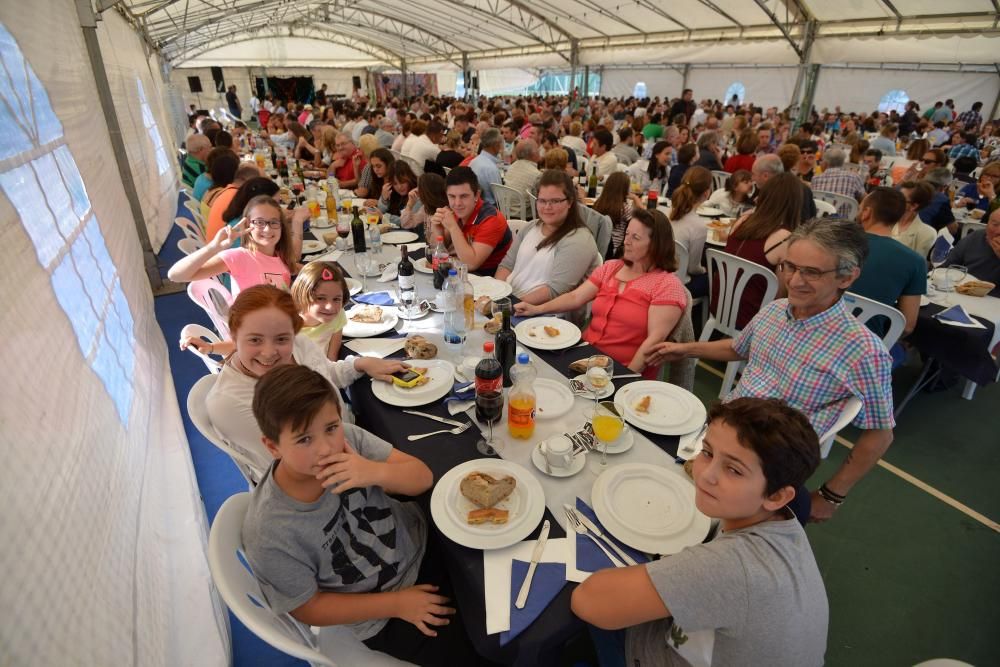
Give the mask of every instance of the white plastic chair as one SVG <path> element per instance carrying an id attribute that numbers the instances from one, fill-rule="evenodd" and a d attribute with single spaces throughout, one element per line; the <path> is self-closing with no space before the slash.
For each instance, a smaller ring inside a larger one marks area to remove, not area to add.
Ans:
<path id="1" fill-rule="evenodd" d="M 491 183 L 490 185 L 499 209 L 509 223 L 513 220 L 524 220 L 524 213 L 527 209 L 525 202 L 524 193 L 514 188 L 497 183 Z"/>
<path id="2" fill-rule="evenodd" d="M 216 380 L 216 375 L 209 374 L 199 379 L 192 387 L 188 394 L 187 405 L 188 414 L 193 424 L 206 439 L 229 456 L 247 482 L 249 488 L 253 488 L 263 476 L 265 471 L 261 467 L 259 460 L 250 452 L 238 445 L 231 443 L 221 436 L 212 424 L 207 408 L 207 398 Z"/>
<path id="3" fill-rule="evenodd" d="M 616 171 L 624 173 L 628 173 L 628 165 L 619 162 L 616 166 Z"/>
<path id="4" fill-rule="evenodd" d="M 209 567 L 215 584 L 223 600 L 238 619 L 261 639 L 286 654 L 306 661 L 314 666 L 336 667 L 336 663 L 319 652 L 316 639 L 310 630 L 300 624 L 287 614 L 277 615 L 269 607 L 254 576 L 246 565 L 242 540 L 242 526 L 250 501 L 250 493 L 240 493 L 230 497 L 219 510 L 210 530 L 208 550 Z"/>
<path id="5" fill-rule="evenodd" d="M 851 423 L 860 411 L 863 405 L 861 400 L 857 396 L 852 396 L 844 402 L 840 416 L 827 432 L 821 435 L 820 440 L 820 453 L 822 458 L 827 458 L 837 434 Z"/>
<path id="6" fill-rule="evenodd" d="M 578 205 L 582 219 L 585 225 L 595 238 L 595 242 L 599 253 L 604 256 L 610 243 L 613 224 L 609 216 L 601 214 L 586 206 L 581 203 Z"/>
<path id="7" fill-rule="evenodd" d="M 713 192 L 717 190 L 724 189 L 727 181 L 730 175 L 728 172 L 717 170 L 711 170 L 712 178 L 712 186 Z"/>
<path id="8" fill-rule="evenodd" d="M 367 648 L 347 627 L 335 626 L 320 628 L 318 640 L 311 630 L 287 614 L 277 615 L 269 608 L 256 579 L 247 565 L 242 538 L 242 527 L 250 502 L 250 493 L 239 493 L 228 498 L 217 513 L 209 534 L 208 555 L 209 567 L 215 584 L 223 600 L 242 623 L 264 641 L 287 654 L 306 661 L 315 666 L 338 667 L 336 663 L 326 656 L 336 654 L 342 665 L 362 665 L 374 667 L 405 667 L 412 664 Z"/>
<path id="9" fill-rule="evenodd" d="M 837 208 L 832 204 L 817 198 L 814 198 L 814 202 L 817 209 L 818 217 L 823 218 L 829 216 L 836 216 L 837 212 Z"/>
<path id="10" fill-rule="evenodd" d="M 986 229 L 988 223 L 976 221 L 964 221 L 960 223 L 958 239 L 960 240 L 968 234 L 979 230 Z"/>
<path id="11" fill-rule="evenodd" d="M 706 260 L 708 276 L 708 302 L 712 303 L 714 276 L 718 273 L 718 294 L 716 298 L 716 312 L 710 314 L 701 334 L 700 342 L 708 342 L 715 330 L 734 339 L 741 331 L 737 326 L 739 308 L 745 288 L 752 277 L 759 276 L 766 281 L 761 307 L 774 299 L 778 288 L 778 279 L 774 272 L 758 264 L 710 247 L 706 252 Z M 723 399 L 731 390 L 743 362 L 734 361 L 728 363 L 719 396 Z"/>
<path id="12" fill-rule="evenodd" d="M 179 226 L 186 237 L 195 240 L 204 245 L 206 241 L 202 228 L 194 221 L 184 216 L 177 216 L 175 219 L 175 225 Z"/>
<path id="13" fill-rule="evenodd" d="M 534 194 L 530 192 L 526 192 L 526 199 L 529 205 L 531 218 L 532 220 L 537 219 L 537 198 Z"/>
<path id="14" fill-rule="evenodd" d="M 849 291 L 844 294 L 845 306 L 862 324 L 866 324 L 875 317 L 886 317 L 889 321 L 889 326 L 882 338 L 884 345 L 887 351 L 897 342 L 905 327 L 905 316 L 896 308 Z"/>
<path id="15" fill-rule="evenodd" d="M 230 339 L 230 332 L 228 326 L 228 310 L 234 299 L 231 294 L 219 281 L 212 279 L 197 280 L 190 283 L 187 290 L 189 297 L 208 314 L 220 336 L 224 339 Z"/>
<path id="16" fill-rule="evenodd" d="M 421 176 L 424 172 L 424 165 L 420 164 L 417 160 L 408 156 L 402 155 L 397 159 L 399 159 L 407 163 L 411 168 L 416 176 Z"/>
<path id="17" fill-rule="evenodd" d="M 390 153 L 393 155 L 394 159 L 399 160 L 403 158 L 402 154 L 398 151 L 390 149 Z"/>
<path id="18" fill-rule="evenodd" d="M 853 221 L 856 219 L 859 208 L 858 202 L 852 197 L 846 196 L 831 192 L 819 190 L 813 190 L 814 197 L 818 199 L 834 205 L 840 217 Z"/>
<path id="19" fill-rule="evenodd" d="M 184 326 L 180 333 L 180 342 L 189 337 L 200 338 L 211 344 L 217 344 L 223 342 L 216 333 L 203 326 L 193 323 Z M 210 373 L 217 374 L 221 371 L 222 364 L 214 359 L 210 356 L 203 353 L 193 346 L 189 346 L 187 349 L 200 358 L 204 362 Z"/>
<path id="20" fill-rule="evenodd" d="M 514 219 L 516 220 L 507 220 L 508 226 L 514 236 L 518 236 L 522 229 L 529 224 L 530 221 L 524 220 Z"/>
<path id="21" fill-rule="evenodd" d="M 675 256 L 677 261 L 678 267 L 674 274 L 686 285 L 688 280 L 688 275 L 687 273 L 690 261 L 689 254 L 687 247 L 675 240 Z M 692 309 L 697 305 L 702 304 L 702 327 L 706 325 L 708 318 L 708 308 L 704 297 L 692 298 L 690 304 Z"/>

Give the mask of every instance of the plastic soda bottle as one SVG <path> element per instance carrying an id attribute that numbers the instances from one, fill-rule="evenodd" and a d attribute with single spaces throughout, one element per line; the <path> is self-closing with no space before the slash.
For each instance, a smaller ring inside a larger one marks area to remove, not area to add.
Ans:
<path id="1" fill-rule="evenodd" d="M 533 386 L 537 373 L 529 358 L 528 353 L 520 353 L 517 358 L 517 363 L 511 370 L 513 385 L 509 393 L 508 416 L 508 429 L 511 436 L 516 438 L 525 439 L 529 438 L 533 435 L 535 423 L 536 395 Z"/>

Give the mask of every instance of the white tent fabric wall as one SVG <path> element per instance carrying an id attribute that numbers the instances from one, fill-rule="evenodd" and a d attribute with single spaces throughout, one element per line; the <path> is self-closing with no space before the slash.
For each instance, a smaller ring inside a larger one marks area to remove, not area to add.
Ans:
<path id="1" fill-rule="evenodd" d="M 131 26 L 116 12 L 107 12 L 98 24 L 98 34 L 107 73 L 133 177 L 153 249 L 158 252 L 170 231 L 176 216 L 176 200 L 179 176 L 170 118 L 164 108 L 165 96 L 162 90 L 160 71 L 146 58 L 140 38 Z M 151 119 L 156 127 L 148 127 Z M 143 102 L 149 107 L 144 113 Z"/>
<path id="2" fill-rule="evenodd" d="M 627 97 L 632 96 L 638 81 L 646 84 L 647 96 L 652 97 L 661 96 L 674 97 L 681 93 L 683 78 L 682 74 L 673 69 L 659 68 L 640 69 L 605 69 L 601 77 L 601 95 L 612 97 Z"/>
<path id="3" fill-rule="evenodd" d="M 204 553 L 206 525 L 168 367 L 165 343 L 157 326 L 136 234 L 110 146 L 108 130 L 95 97 L 96 88 L 74 4 L 45 0 L 0 6 L 0 56 L 7 67 L 0 75 L 0 93 L 7 104 L 1 113 L 6 129 L 0 143 L 0 259 L 10 277 L 0 297 L 0 334 L 7 343 L 0 354 L 7 390 L 0 404 L 1 439 L 8 473 L 0 489 L 0 569 L 0 607 L 6 611 L 0 627 L 0 665 L 222 665 L 230 659 L 225 617 L 215 603 Z"/>
<path id="4" fill-rule="evenodd" d="M 820 71 L 814 103 L 817 109 L 840 107 L 848 111 L 870 111 L 878 107 L 881 97 L 890 90 L 903 90 L 921 105 L 922 110 L 939 100 L 954 99 L 959 112 L 969 109 L 974 102 L 981 101 L 984 105 L 984 115 L 988 113 L 1000 87 L 1000 78 L 994 73 L 911 71 L 892 69 L 851 69 L 831 67 L 823 67 Z"/>
<path id="5" fill-rule="evenodd" d="M 689 74 L 688 85 L 694 92 L 695 99 L 709 98 L 723 100 L 730 85 L 736 82 L 742 83 L 746 91 L 745 100 L 764 107 L 776 106 L 782 110 L 790 104 L 796 76 L 796 68 L 704 68 L 692 67 Z M 678 89 L 671 96 L 678 96 L 682 90 Z"/>

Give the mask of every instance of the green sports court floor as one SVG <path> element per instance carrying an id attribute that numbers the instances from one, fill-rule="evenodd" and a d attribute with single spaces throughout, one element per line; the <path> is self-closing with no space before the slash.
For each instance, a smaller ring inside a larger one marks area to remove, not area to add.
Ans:
<path id="1" fill-rule="evenodd" d="M 1000 665 L 1000 442 L 1000 385 L 980 388 L 971 402 L 961 399 L 959 386 L 940 393 L 922 393 L 912 400 L 898 420 L 894 442 L 883 461 L 854 490 L 831 522 L 806 528 L 830 597 L 830 621 L 826 664 L 833 666 L 905 666 L 933 658 L 949 657 L 982 667 Z M 707 404 L 717 397 L 721 380 L 716 368 L 698 365 L 695 392 Z M 837 442 L 811 482 L 811 488 L 826 480 L 843 460 L 849 449 Z M 904 395 L 920 369 L 907 366 L 896 371 L 894 388 L 897 399 Z M 840 437 L 853 443 L 858 431 L 848 428 Z"/>

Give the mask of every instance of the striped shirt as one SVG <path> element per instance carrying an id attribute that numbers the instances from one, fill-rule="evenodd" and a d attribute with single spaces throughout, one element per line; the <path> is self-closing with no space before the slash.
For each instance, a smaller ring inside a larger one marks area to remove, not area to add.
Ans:
<path id="1" fill-rule="evenodd" d="M 862 401 L 862 409 L 852 423 L 861 430 L 890 429 L 894 427 L 891 379 L 891 359 L 880 339 L 850 314 L 842 299 L 822 313 L 803 319 L 795 319 L 787 299 L 778 299 L 764 306 L 733 342 L 733 349 L 749 362 L 739 382 L 726 400 L 747 396 L 780 398 L 806 415 L 819 436 L 825 434 L 837 420 L 846 401 L 854 395 Z"/>
<path id="2" fill-rule="evenodd" d="M 964 143 L 955 146 L 949 151 L 948 155 L 949 159 L 953 160 L 965 157 L 971 157 L 978 163 L 980 155 L 978 149 L 970 144 Z"/>
<path id="3" fill-rule="evenodd" d="M 841 168 L 831 168 L 813 178 L 811 182 L 812 190 L 830 192 L 857 199 L 865 194 L 864 182 L 857 173 Z M 848 211 L 848 206 L 842 203 L 838 208 L 838 216 L 846 218 Z"/>
<path id="4" fill-rule="evenodd" d="M 982 117 L 979 112 L 970 109 L 958 115 L 957 120 L 962 122 L 966 131 L 974 131 L 978 128 L 982 121 Z"/>

